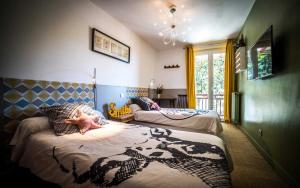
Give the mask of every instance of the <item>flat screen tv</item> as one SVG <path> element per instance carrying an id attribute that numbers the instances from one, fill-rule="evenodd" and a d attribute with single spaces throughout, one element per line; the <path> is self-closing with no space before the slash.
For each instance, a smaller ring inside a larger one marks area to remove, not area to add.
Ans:
<path id="1" fill-rule="evenodd" d="M 273 75 L 273 69 L 272 54 L 273 42 L 272 44 L 273 37 L 272 30 L 272 26 L 270 26 L 259 38 L 256 42 L 252 47 L 248 49 L 247 54 L 248 59 L 247 68 L 247 74 L 248 80 L 255 79 L 261 79 L 269 77 Z"/>

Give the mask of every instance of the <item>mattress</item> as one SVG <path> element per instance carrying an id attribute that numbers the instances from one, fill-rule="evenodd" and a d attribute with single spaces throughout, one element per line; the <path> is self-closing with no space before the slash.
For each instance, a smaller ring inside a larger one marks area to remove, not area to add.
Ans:
<path id="1" fill-rule="evenodd" d="M 23 137 L 14 137 L 15 140 L 21 139 L 25 143 L 22 149 L 19 147 L 15 147 L 23 152 L 13 150 L 20 153 L 18 161 L 21 167 L 29 168 L 32 173 L 44 180 L 58 184 L 63 187 L 110 187 L 135 188 L 139 187 L 154 188 L 199 187 L 203 188 L 212 187 L 231 187 L 230 172 L 227 158 L 228 158 L 223 141 L 218 137 L 213 135 L 191 132 L 180 131 L 169 129 L 155 128 L 110 121 L 102 128 L 89 131 L 84 135 L 77 133 L 61 136 L 56 136 L 51 129 L 42 130 L 33 134 Z"/>
<path id="2" fill-rule="evenodd" d="M 220 118 L 217 113 L 218 112 L 212 111 L 198 111 L 190 109 L 181 109 L 163 108 L 159 111 L 146 111 L 140 110 L 135 112 L 134 115 L 135 120 L 138 121 L 148 122 L 172 126 L 193 129 L 204 133 L 208 133 L 218 135 L 223 131 Z"/>

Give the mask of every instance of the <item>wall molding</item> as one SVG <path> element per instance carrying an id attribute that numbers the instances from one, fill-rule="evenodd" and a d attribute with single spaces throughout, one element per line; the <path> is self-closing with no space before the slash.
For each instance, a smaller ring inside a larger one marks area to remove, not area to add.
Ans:
<path id="1" fill-rule="evenodd" d="M 247 136 L 250 141 L 264 158 L 272 167 L 279 176 L 283 178 L 283 179 L 289 186 L 294 187 L 300 187 L 300 184 L 284 169 L 277 161 L 273 159 L 265 149 L 250 135 L 246 129 L 244 129 L 242 125 L 238 125 L 238 128 Z"/>

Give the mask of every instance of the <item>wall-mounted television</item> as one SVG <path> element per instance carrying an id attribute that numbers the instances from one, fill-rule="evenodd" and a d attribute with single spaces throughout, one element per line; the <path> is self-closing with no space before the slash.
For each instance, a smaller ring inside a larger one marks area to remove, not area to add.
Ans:
<path id="1" fill-rule="evenodd" d="M 270 26 L 259 38 L 256 42 L 252 47 L 248 49 L 247 54 L 248 59 L 247 66 L 247 76 L 248 80 L 255 79 L 261 79 L 269 77 L 273 75 L 273 62 L 272 58 L 273 40 L 272 26 Z"/>

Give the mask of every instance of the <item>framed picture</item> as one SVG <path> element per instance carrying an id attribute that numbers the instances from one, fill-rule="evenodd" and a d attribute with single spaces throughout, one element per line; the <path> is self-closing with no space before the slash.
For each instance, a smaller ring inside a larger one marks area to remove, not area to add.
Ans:
<path id="1" fill-rule="evenodd" d="M 92 30 L 92 51 L 114 58 L 127 63 L 130 63 L 130 47 L 123 43 L 117 40 L 98 30 L 94 28 Z"/>

